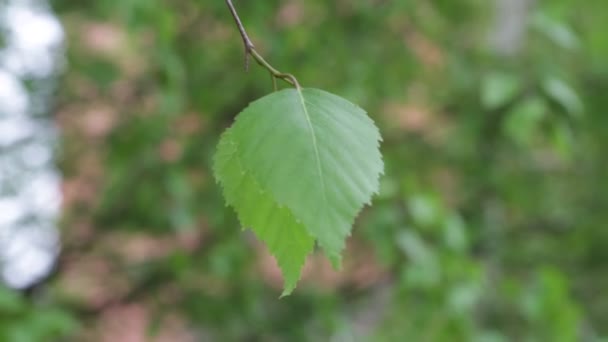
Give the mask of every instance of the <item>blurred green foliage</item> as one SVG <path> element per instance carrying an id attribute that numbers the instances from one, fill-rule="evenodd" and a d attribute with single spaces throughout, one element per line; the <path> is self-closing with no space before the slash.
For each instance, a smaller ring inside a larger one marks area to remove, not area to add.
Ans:
<path id="1" fill-rule="evenodd" d="M 45 298 L 32 298 L 26 299 L 22 295 L 4 287 L 0 287 L 0 338 L 4 341 L 26 342 L 33 341 L 55 340 L 75 330 L 77 324 L 73 317 L 62 309 L 61 306 L 51 302 Z"/>
<path id="2" fill-rule="evenodd" d="M 93 185 L 93 200 L 67 206 L 64 222 L 65 253 L 112 263 L 112 277 L 124 279 L 111 303 L 145 303 L 150 315 L 149 337 L 167 316 L 179 315 L 196 340 L 239 341 L 360 341 L 597 341 L 608 336 L 608 228 L 608 185 L 606 181 L 608 134 L 608 39 L 608 8 L 604 0 L 579 3 L 563 0 L 529 1 L 520 49 L 502 54 L 491 41 L 499 19 L 492 1 L 394 1 L 235 1 L 256 48 L 279 70 L 294 73 L 302 85 L 326 89 L 361 105 L 381 127 L 386 171 L 379 194 L 356 222 L 350 254 L 370 255 L 382 275 L 365 282 L 350 277 L 345 269 L 342 281 L 306 280 L 292 296 L 278 301 L 280 291 L 260 269 L 258 252 L 250 236 L 241 231 L 233 211 L 226 207 L 210 171 L 210 161 L 220 134 L 249 102 L 273 91 L 268 73 L 254 65 L 244 73 L 242 44 L 223 1 L 114 0 L 79 2 L 60 0 L 53 3 L 68 32 L 68 67 L 61 90 L 58 119 L 65 131 L 60 160 L 66 179 L 81 179 Z M 47 284 L 54 304 L 30 302 L 3 289 L 0 293 L 0 339 L 18 341 L 16 324 L 33 327 L 43 341 L 68 328 L 76 336 L 99 323 L 108 305 L 87 306 L 64 290 L 61 269 Z M 140 234 L 156 239 L 185 236 L 202 231 L 200 245 L 172 249 L 158 258 L 126 263 L 112 256 L 122 243 L 98 244 L 107 236 Z M 113 127 L 108 133 L 89 137 L 76 122 L 88 108 L 107 107 Z M 81 242 L 82 226 L 86 224 L 89 244 Z M 322 273 L 320 268 L 310 267 L 309 274 Z M 80 330 L 68 316 L 79 318 Z"/>

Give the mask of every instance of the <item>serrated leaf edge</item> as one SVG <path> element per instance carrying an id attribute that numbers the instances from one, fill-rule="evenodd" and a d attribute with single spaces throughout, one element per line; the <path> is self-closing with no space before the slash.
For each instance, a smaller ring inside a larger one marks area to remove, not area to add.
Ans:
<path id="1" fill-rule="evenodd" d="M 258 235 L 254 228 L 247 228 L 241 213 L 235 205 L 224 195 L 226 201 L 226 205 L 232 207 L 236 214 L 242 229 L 244 230 L 249 229 L 255 234 L 257 238 L 265 244 L 268 250 L 275 260 L 282 274 L 284 282 L 284 288 L 280 298 L 282 298 L 292 293 L 296 286 L 301 279 L 303 269 L 307 258 L 302 262 L 298 269 L 298 277 L 292 286 L 287 286 L 287 282 L 285 276 L 285 271 L 281 265 L 279 259 L 266 242 Z M 261 186 L 254 173 L 249 171 L 243 164 L 239 155 L 239 147 L 237 142 L 228 135 L 230 135 L 229 128 L 221 135 L 220 140 L 225 139 L 229 139 L 229 143 L 234 146 L 235 151 L 232 155 L 238 165 L 244 176 L 248 175 L 259 190 L 258 192 L 261 196 L 266 192 L 265 188 Z M 296 224 L 302 225 L 304 229 L 313 240 L 313 245 L 317 239 L 311 235 L 308 229 L 303 224 L 301 220 L 297 218 L 289 207 L 280 203 L 273 198 L 273 203 L 275 203 L 277 208 L 286 210 Z M 214 167 L 214 174 L 217 183 L 221 186 L 224 193 L 225 193 L 225 186 L 222 180 L 218 173 L 219 171 Z M 218 165 L 214 160 L 214 165 Z"/>

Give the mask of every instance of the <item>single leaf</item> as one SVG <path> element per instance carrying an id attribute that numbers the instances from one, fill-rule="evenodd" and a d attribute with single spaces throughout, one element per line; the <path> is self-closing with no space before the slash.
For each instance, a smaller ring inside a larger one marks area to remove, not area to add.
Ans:
<path id="1" fill-rule="evenodd" d="M 546 79 L 543 83 L 543 87 L 545 91 L 549 96 L 551 98 L 561 105 L 572 115 L 579 118 L 584 110 L 583 103 L 574 89 L 564 81 L 554 77 Z"/>
<path id="2" fill-rule="evenodd" d="M 513 75 L 505 73 L 494 72 L 485 77 L 482 84 L 481 95 L 481 101 L 484 108 L 492 110 L 504 105 L 514 98 L 520 90 L 520 80 Z"/>
<path id="3" fill-rule="evenodd" d="M 564 49 L 575 50 L 579 48 L 581 44 L 581 40 L 567 24 L 563 21 L 558 19 L 552 18 L 546 14 L 542 13 L 538 13 L 532 20 L 532 26 L 542 34 L 543 34 L 554 43 Z"/>
<path id="4" fill-rule="evenodd" d="M 340 256 L 357 214 L 378 189 L 378 179 L 384 168 L 379 149 L 380 135 L 375 125 L 362 109 L 342 98 L 317 89 L 286 89 L 269 95 L 254 102 L 239 115 L 235 123 L 222 138 L 216 159 L 216 177 L 223 186 L 227 200 L 236 210 L 243 224 L 249 224 L 242 219 L 260 209 L 253 206 L 240 204 L 241 197 L 252 196 L 249 203 L 270 202 L 277 207 L 289 211 L 284 215 L 297 223 L 280 229 L 259 227 L 262 222 L 251 222 L 254 231 L 267 229 L 276 233 L 295 227 L 303 227 L 309 235 L 316 239 L 336 268 L 340 263 Z M 226 158 L 225 154 L 233 156 L 230 163 L 229 170 L 238 169 L 246 177 L 230 174 L 220 165 L 220 161 Z M 245 179 L 245 184 L 254 183 L 255 192 L 240 184 Z M 272 233 L 260 238 L 267 242 L 274 237 Z M 277 253 L 269 246 L 277 258 L 279 265 L 284 264 Z M 289 271 L 282 267 L 284 274 Z"/>
<path id="5" fill-rule="evenodd" d="M 531 97 L 518 102 L 509 112 L 503 123 L 503 129 L 506 135 L 522 146 L 525 146 L 530 144 L 534 135 L 540 126 L 541 122 L 547 111 L 547 105 L 543 98 L 537 97 Z"/>

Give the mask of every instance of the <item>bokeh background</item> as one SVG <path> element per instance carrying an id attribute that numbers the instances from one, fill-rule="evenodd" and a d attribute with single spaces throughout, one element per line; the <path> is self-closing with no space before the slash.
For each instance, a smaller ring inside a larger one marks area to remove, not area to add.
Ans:
<path id="1" fill-rule="evenodd" d="M 604 0 L 571 1 L 563 0 L 338 0 L 234 1 L 259 52 L 279 70 L 294 73 L 303 86 L 321 88 L 344 97 L 366 109 L 381 129 L 386 170 L 378 197 L 358 217 L 340 271 L 333 270 L 322 255 L 311 255 L 299 286 L 291 296 L 278 300 L 283 282 L 273 259 L 251 233 L 241 231 L 232 208 L 227 208 L 211 173 L 211 160 L 219 135 L 248 103 L 273 91 L 267 72 L 253 64 L 245 74 L 242 42 L 223 0 L 120 0 L 86 1 L 0 0 L 0 263 L 3 285 L 0 289 L 0 341 L 606 341 L 608 337 L 608 114 L 608 3 Z"/>

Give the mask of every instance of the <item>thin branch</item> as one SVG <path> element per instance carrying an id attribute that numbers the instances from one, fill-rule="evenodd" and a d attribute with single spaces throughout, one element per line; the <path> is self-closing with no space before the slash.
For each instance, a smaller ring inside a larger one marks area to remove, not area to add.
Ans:
<path id="1" fill-rule="evenodd" d="M 300 86 L 296 79 L 293 75 L 286 73 L 282 73 L 273 67 L 257 52 L 253 43 L 249 37 L 231 0 L 225 0 L 236 24 L 244 44 L 245 54 L 245 69 L 248 70 L 249 64 L 249 56 L 253 57 L 258 64 L 268 70 L 275 79 L 280 79 L 294 86 L 300 90 Z"/>
<path id="2" fill-rule="evenodd" d="M 272 73 L 270 73 L 271 80 L 273 85 L 273 91 L 277 92 L 277 83 L 276 79 Z"/>
<path id="3" fill-rule="evenodd" d="M 242 38 L 245 50 L 245 68 L 248 72 L 249 62 L 249 56 L 252 50 L 256 49 L 255 48 L 252 42 L 247 34 L 245 29 L 231 0 L 225 0 L 233 17 Z"/>

